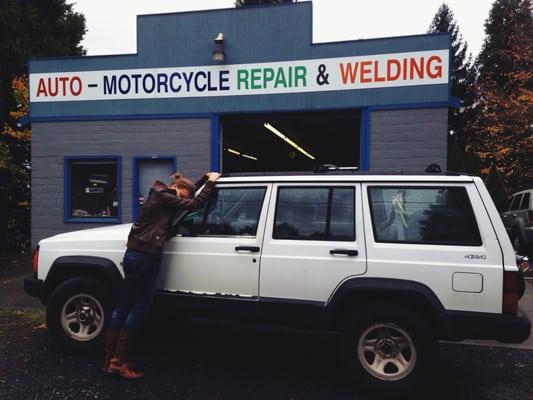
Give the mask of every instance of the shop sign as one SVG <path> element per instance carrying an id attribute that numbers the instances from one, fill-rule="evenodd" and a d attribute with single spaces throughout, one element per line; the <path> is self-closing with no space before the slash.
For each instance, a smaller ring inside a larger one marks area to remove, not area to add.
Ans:
<path id="1" fill-rule="evenodd" d="M 165 68 L 46 73 L 30 74 L 30 101 L 36 102 L 170 98 L 281 94 L 293 93 L 358 90 L 393 87 L 444 84 L 448 84 L 449 74 L 449 50 L 444 50 L 428 51 L 334 58 L 262 63 Z"/>

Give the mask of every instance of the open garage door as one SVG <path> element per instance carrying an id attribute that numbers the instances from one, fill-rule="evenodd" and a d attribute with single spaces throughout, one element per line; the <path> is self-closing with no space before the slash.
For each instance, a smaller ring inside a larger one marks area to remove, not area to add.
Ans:
<path id="1" fill-rule="evenodd" d="M 359 167 L 360 125 L 360 110 L 344 110 L 340 111 L 286 113 L 251 114 L 228 115 L 221 117 L 222 137 L 222 169 L 224 173 L 239 172 L 261 172 L 306 171 L 314 170 L 322 164 L 332 164 L 342 167 Z"/>

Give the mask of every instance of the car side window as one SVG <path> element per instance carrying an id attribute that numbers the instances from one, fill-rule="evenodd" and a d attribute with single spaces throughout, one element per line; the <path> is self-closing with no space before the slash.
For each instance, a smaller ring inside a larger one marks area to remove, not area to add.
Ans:
<path id="1" fill-rule="evenodd" d="M 278 191 L 273 234 L 274 239 L 320 240 L 337 241 L 355 241 L 355 216 L 354 212 L 355 200 L 355 192 L 353 187 L 281 187 Z"/>
<path id="2" fill-rule="evenodd" d="M 510 210 L 512 211 L 517 210 L 519 209 L 521 200 L 522 199 L 522 195 L 515 195 L 515 196 L 512 203 L 511 204 Z"/>
<path id="3" fill-rule="evenodd" d="M 526 192 L 523 196 L 521 203 L 520 209 L 529 209 L 530 201 L 530 193 L 528 192 Z"/>
<path id="4" fill-rule="evenodd" d="M 390 187 L 370 187 L 368 192 L 370 203 L 375 242 L 452 245 L 478 246 L 482 244 L 480 234 L 468 195 L 464 187 Z"/>
<path id="5" fill-rule="evenodd" d="M 190 211 L 182 220 L 179 224 L 176 233 L 186 236 L 232 236 L 236 235 L 247 236 L 255 236 L 257 233 L 257 229 L 264 197 L 266 191 L 266 187 L 259 187 L 237 188 L 234 187 L 230 188 L 215 188 L 211 197 L 206 206 L 200 209 Z"/>
<path id="6" fill-rule="evenodd" d="M 508 211 L 512 210 L 511 209 L 511 205 L 513 201 L 515 198 L 515 196 L 512 196 L 507 200 L 505 208 Z"/>

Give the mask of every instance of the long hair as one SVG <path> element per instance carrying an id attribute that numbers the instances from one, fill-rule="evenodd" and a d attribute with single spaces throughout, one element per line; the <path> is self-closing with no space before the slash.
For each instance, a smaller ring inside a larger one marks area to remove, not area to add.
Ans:
<path id="1" fill-rule="evenodd" d="M 171 180 L 171 184 L 176 186 L 179 189 L 185 189 L 189 191 L 193 196 L 195 191 L 195 186 L 193 182 L 189 179 L 185 177 L 184 177 L 178 172 L 177 172 L 170 176 Z"/>

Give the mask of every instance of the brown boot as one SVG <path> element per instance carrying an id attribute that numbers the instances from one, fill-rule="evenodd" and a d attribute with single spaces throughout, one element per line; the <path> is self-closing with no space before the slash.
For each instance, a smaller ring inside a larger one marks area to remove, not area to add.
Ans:
<path id="1" fill-rule="evenodd" d="M 110 329 L 105 333 L 104 340 L 104 356 L 103 369 L 102 367 L 103 372 L 108 372 L 109 365 L 111 359 L 114 354 L 116 345 L 118 339 L 119 331 Z"/>
<path id="2" fill-rule="evenodd" d="M 126 331 L 122 330 L 119 333 L 114 354 L 109 363 L 107 370 L 108 373 L 115 374 L 127 379 L 135 379 L 142 378 L 145 374 L 134 369 L 132 364 L 127 357 L 129 344 L 131 340 L 129 335 Z"/>

